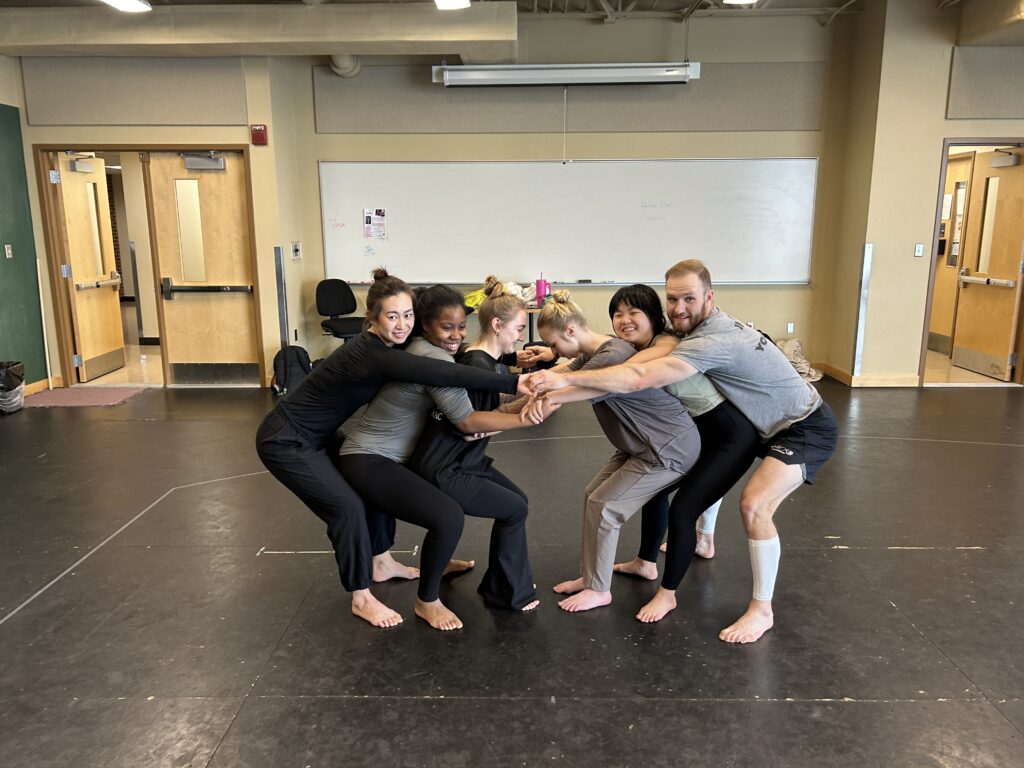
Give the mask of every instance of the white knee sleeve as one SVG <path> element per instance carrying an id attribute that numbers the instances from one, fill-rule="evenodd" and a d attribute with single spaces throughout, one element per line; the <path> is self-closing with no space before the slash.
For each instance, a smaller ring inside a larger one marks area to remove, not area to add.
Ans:
<path id="1" fill-rule="evenodd" d="M 753 577 L 753 599 L 765 601 L 770 601 L 773 596 L 780 558 L 781 549 L 780 540 L 778 536 L 767 540 L 756 540 L 748 539 L 748 543 Z"/>
<path id="2" fill-rule="evenodd" d="M 718 512 L 723 499 L 720 499 L 706 509 L 702 515 L 698 519 L 696 528 L 698 532 L 706 534 L 714 534 Z"/>

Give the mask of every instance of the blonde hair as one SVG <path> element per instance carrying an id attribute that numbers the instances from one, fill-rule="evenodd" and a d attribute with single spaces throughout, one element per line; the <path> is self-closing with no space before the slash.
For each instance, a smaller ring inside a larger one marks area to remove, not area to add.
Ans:
<path id="1" fill-rule="evenodd" d="M 712 283 L 710 273 L 706 266 L 701 260 L 695 259 L 686 259 L 678 262 L 667 270 L 665 276 L 666 280 L 676 277 L 680 277 L 691 274 L 697 275 L 703 285 L 705 292 L 712 290 Z"/>
<path id="2" fill-rule="evenodd" d="M 484 292 L 487 298 L 482 302 L 478 309 L 479 322 L 482 333 L 492 333 L 492 320 L 497 319 L 504 323 L 512 321 L 515 317 L 525 306 L 524 302 L 519 298 L 506 292 L 505 286 L 493 274 L 486 278 L 484 286 Z"/>
<path id="3" fill-rule="evenodd" d="M 551 329 L 563 334 L 571 323 L 583 328 L 589 327 L 582 310 L 578 304 L 572 301 L 570 292 L 565 290 L 559 290 L 554 292 L 550 300 L 546 302 L 538 316 L 537 325 L 539 329 Z"/>

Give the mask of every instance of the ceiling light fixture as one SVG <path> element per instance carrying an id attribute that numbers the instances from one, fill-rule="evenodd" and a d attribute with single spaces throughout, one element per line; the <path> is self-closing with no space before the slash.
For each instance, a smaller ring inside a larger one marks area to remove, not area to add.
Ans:
<path id="1" fill-rule="evenodd" d="M 722 0 L 723 5 L 756 5 L 757 0 Z"/>
<path id="2" fill-rule="evenodd" d="M 106 4 L 122 12 L 134 13 L 147 12 L 152 10 L 151 5 L 145 0 L 101 0 Z"/>
<path id="3" fill-rule="evenodd" d="M 432 67 L 432 80 L 447 87 L 474 86 L 563 85 L 685 83 L 700 76 L 700 62 L 680 62 L 676 63 L 571 64 L 545 65 L 445 65 Z"/>
<path id="4" fill-rule="evenodd" d="M 470 7 L 470 0 L 434 0 L 436 7 L 440 10 L 456 10 L 468 8 Z"/>

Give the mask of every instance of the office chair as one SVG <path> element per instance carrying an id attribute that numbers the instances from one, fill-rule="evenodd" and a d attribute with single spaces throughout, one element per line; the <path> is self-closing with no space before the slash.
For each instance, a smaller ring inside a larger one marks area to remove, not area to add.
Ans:
<path id="1" fill-rule="evenodd" d="M 316 289 L 316 303 L 318 314 L 328 317 L 320 323 L 325 334 L 346 340 L 361 333 L 363 325 L 363 317 L 341 317 L 357 310 L 357 303 L 350 286 L 344 280 L 331 278 L 319 282 Z"/>

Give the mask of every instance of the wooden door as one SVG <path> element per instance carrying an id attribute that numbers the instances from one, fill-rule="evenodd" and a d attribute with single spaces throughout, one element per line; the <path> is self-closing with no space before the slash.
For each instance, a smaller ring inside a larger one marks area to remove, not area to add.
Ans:
<path id="1" fill-rule="evenodd" d="M 958 279 L 963 253 L 964 226 L 969 215 L 970 185 L 974 160 L 974 152 L 950 156 L 947 165 L 943 207 L 940 223 L 941 230 L 939 247 L 934 255 L 935 263 L 931 313 L 929 326 L 928 349 L 939 352 L 949 358 L 952 353 L 952 344 L 959 285 Z"/>
<path id="2" fill-rule="evenodd" d="M 1024 149 L 1011 151 L 1021 158 L 1016 166 L 1002 165 L 1010 152 L 1002 151 L 977 154 L 972 183 L 971 215 L 967 225 L 953 344 L 953 364 L 1007 382 L 1012 378 L 1014 362 L 1013 356 L 1020 316 L 1024 262 L 1024 157 Z"/>
<path id="3" fill-rule="evenodd" d="M 223 159 L 223 168 L 187 169 L 185 163 L 190 155 L 202 160 L 202 153 L 152 152 L 145 155 L 143 164 L 150 220 L 151 242 L 155 261 L 165 380 L 168 384 L 258 384 L 260 379 L 247 180 L 244 158 L 240 152 L 206 153 L 207 165 L 216 165 L 216 158 Z"/>
<path id="4" fill-rule="evenodd" d="M 74 361 L 78 382 L 86 382 L 125 366 L 125 352 L 119 296 L 120 276 L 116 270 L 108 193 L 104 161 L 99 158 L 54 152 L 49 157 L 51 171 L 56 171 L 60 176 L 53 176 L 57 206 L 57 241 L 61 250 L 61 274 L 66 287 L 71 317 Z"/>

